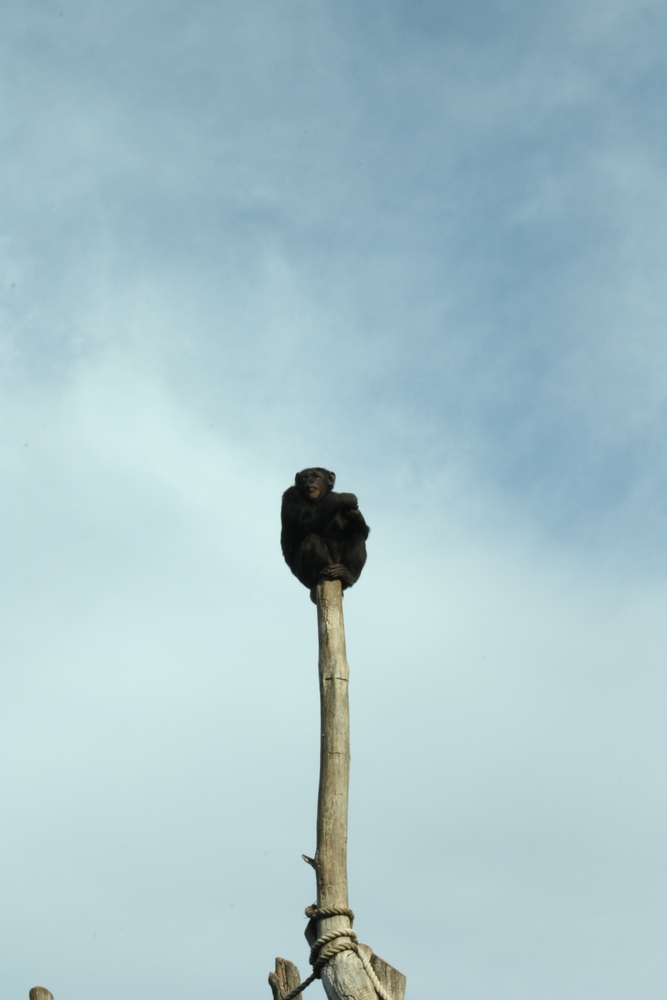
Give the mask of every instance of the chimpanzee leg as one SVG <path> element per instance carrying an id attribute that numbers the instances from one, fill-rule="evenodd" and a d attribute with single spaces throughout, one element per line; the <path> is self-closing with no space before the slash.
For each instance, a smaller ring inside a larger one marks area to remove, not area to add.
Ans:
<path id="1" fill-rule="evenodd" d="M 294 573 L 303 584 L 309 588 L 315 587 L 319 580 L 323 569 L 333 561 L 328 547 L 321 537 L 315 534 L 309 534 L 303 541 L 296 554 L 292 569 Z"/>
<path id="2" fill-rule="evenodd" d="M 367 557 L 365 539 L 363 535 L 355 533 L 347 537 L 341 552 L 340 562 L 348 569 L 354 579 L 350 583 L 343 581 L 343 588 L 350 586 L 357 580 L 365 564 Z"/>

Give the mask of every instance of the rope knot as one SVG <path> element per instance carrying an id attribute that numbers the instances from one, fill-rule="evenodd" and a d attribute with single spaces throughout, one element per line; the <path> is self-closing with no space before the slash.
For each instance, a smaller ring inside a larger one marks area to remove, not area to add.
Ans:
<path id="1" fill-rule="evenodd" d="M 348 907 L 338 906 L 321 908 L 314 904 L 306 908 L 305 913 L 311 922 L 306 934 L 311 945 L 309 960 L 316 978 L 321 978 L 321 971 L 335 955 L 348 950 L 356 950 L 357 942 L 357 935 L 350 926 L 328 931 L 313 941 L 316 936 L 315 921 L 338 916 L 347 917 L 352 925 L 354 918 L 354 912 Z"/>

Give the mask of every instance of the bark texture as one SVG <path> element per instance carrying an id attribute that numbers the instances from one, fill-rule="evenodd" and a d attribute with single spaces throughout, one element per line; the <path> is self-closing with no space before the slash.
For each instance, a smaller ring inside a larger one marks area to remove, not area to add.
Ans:
<path id="1" fill-rule="evenodd" d="M 269 973 L 269 983 L 271 987 L 274 1000 L 280 1000 L 300 984 L 300 976 L 298 968 L 291 961 L 278 957 L 275 962 L 275 972 Z"/>

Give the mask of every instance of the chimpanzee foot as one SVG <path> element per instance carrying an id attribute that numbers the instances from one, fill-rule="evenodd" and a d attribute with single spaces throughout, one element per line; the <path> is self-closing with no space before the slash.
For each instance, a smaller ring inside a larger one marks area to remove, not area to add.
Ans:
<path id="1" fill-rule="evenodd" d="M 340 563 L 336 563 L 328 566 L 322 570 L 321 577 L 325 579 L 337 579 L 341 580 L 343 587 L 348 587 L 356 582 L 356 578 L 347 567 Z"/>
<path id="2" fill-rule="evenodd" d="M 341 563 L 335 563 L 324 568 L 321 575 L 325 578 L 330 579 L 341 579 L 348 571 Z"/>

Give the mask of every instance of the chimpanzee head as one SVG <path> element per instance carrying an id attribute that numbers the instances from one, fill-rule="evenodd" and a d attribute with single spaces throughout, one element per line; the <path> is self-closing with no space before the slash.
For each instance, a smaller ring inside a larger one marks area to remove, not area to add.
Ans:
<path id="1" fill-rule="evenodd" d="M 312 501 L 318 502 L 326 496 L 333 487 L 336 478 L 335 473 L 329 471 L 323 468 L 308 468 L 296 474 L 295 479 L 295 484 L 302 494 Z"/>

